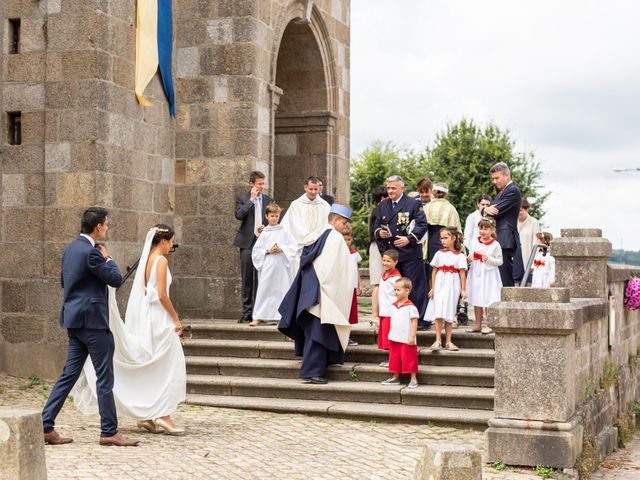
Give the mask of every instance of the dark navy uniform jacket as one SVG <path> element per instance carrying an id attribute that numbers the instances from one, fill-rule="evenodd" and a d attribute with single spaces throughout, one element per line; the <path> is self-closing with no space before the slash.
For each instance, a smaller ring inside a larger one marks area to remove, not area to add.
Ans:
<path id="1" fill-rule="evenodd" d="M 420 203 L 405 194 L 402 195 L 394 208 L 392 200 L 388 198 L 381 201 L 377 209 L 377 214 L 374 219 L 374 224 L 373 228 L 375 236 L 383 250 L 390 249 L 396 249 L 399 253 L 399 262 L 416 259 L 422 259 L 422 246 L 419 242 L 427 231 L 427 222 Z M 406 236 L 410 242 L 407 246 L 400 248 L 393 245 L 397 236 Z M 385 225 L 391 231 L 392 237 L 385 239 L 380 238 L 380 232 Z M 409 226 L 413 220 L 413 229 L 409 233 Z"/>

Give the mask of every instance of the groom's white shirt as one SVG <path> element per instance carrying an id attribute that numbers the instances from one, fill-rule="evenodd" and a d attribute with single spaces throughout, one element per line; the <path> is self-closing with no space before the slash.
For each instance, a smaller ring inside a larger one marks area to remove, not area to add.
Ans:
<path id="1" fill-rule="evenodd" d="M 82 233 L 80 235 L 83 237 L 87 238 L 89 240 L 93 247 L 95 247 L 95 240 L 90 236 L 86 234 Z"/>

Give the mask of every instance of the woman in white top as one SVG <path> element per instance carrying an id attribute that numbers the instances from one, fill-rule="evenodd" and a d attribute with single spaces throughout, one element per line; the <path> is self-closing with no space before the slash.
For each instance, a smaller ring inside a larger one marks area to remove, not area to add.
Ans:
<path id="1" fill-rule="evenodd" d="M 467 216 L 465 223 L 464 234 L 464 245 L 469 251 L 471 244 L 471 242 L 479 236 L 478 222 L 481 220 L 482 216 L 480 212 L 483 208 L 490 206 L 492 198 L 489 194 L 482 194 L 477 196 L 476 204 L 478 205 L 476 210 Z"/>

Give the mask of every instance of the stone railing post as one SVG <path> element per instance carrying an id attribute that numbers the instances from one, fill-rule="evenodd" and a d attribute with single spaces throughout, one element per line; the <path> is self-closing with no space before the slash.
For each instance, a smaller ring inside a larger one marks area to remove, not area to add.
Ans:
<path id="1" fill-rule="evenodd" d="M 607 298 L 608 294 L 607 283 L 607 262 L 612 252 L 611 242 L 603 238 L 601 229 L 562 229 L 560 238 L 554 239 L 551 245 L 551 254 L 556 260 L 556 286 L 570 288 L 571 298 Z"/>
<path id="2" fill-rule="evenodd" d="M 505 288 L 502 292 L 502 301 L 489 308 L 489 324 L 495 331 L 496 352 L 495 365 L 495 417 L 490 420 L 486 436 L 489 462 L 503 462 L 507 464 L 532 466 L 543 465 L 559 468 L 573 467 L 582 449 L 582 427 L 579 415 L 576 415 L 576 395 L 575 334 L 582 324 L 583 307 L 569 301 L 569 289 Z"/>
<path id="3" fill-rule="evenodd" d="M 46 480 L 47 476 L 42 428 L 42 418 L 40 412 L 23 410 L 18 408 L 0 407 L 0 480 Z"/>

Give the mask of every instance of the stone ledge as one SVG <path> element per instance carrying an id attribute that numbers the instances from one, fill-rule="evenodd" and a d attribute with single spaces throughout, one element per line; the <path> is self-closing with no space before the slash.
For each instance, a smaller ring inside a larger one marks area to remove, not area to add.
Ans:
<path id="1" fill-rule="evenodd" d="M 561 229 L 561 237 L 570 238 L 602 238 L 602 230 L 597 228 L 567 228 L 565 229 Z"/>
<path id="2" fill-rule="evenodd" d="M 572 299 L 570 303 L 507 302 L 499 302 L 488 308 L 488 325 L 497 332 L 528 333 L 534 335 L 542 334 L 547 335 L 568 335 L 580 328 L 585 323 L 606 315 L 608 304 L 605 300 L 595 299 Z"/>
<path id="3" fill-rule="evenodd" d="M 482 480 L 482 461 L 480 452 L 476 447 L 471 446 L 440 442 L 427 442 L 426 446 L 414 472 L 413 480 L 447 480 L 451 479 L 460 480 Z"/>
<path id="4" fill-rule="evenodd" d="M 621 264 L 607 264 L 607 279 L 609 283 L 619 282 L 623 282 L 629 280 L 632 275 L 640 276 L 640 266 L 627 265 Z"/>
<path id="5" fill-rule="evenodd" d="M 503 287 L 501 291 L 501 299 L 505 302 L 528 302 L 551 303 L 570 303 L 570 292 L 569 288 L 543 288 L 521 287 Z"/>
<path id="6" fill-rule="evenodd" d="M 569 238 L 560 237 L 552 241 L 551 246 L 551 253 L 556 259 L 561 258 L 565 259 L 566 257 L 580 259 L 584 257 L 597 258 L 610 258 L 612 251 L 612 245 L 608 240 L 601 238 L 594 238 L 590 237 L 586 238 L 567 237 Z"/>

